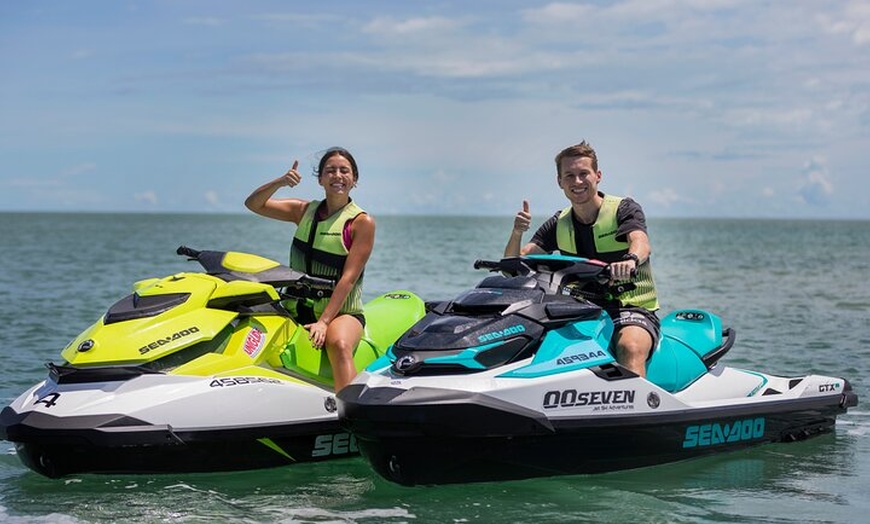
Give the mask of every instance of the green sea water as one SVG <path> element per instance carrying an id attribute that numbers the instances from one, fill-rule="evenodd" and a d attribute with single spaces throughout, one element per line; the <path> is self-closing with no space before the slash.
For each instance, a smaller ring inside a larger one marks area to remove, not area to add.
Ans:
<path id="1" fill-rule="evenodd" d="M 0 522 L 26 523 L 183 522 L 353 522 L 357 523 L 576 522 L 864 522 L 870 510 L 870 412 L 865 407 L 870 389 L 870 285 L 870 222 L 817 221 L 649 219 L 654 269 L 663 310 L 696 306 L 719 314 L 737 333 L 737 343 L 723 360 L 729 365 L 789 376 L 816 373 L 848 377 L 862 402 L 839 420 L 834 432 L 805 442 L 765 446 L 693 461 L 617 473 L 450 486 L 409 488 L 393 485 L 374 474 L 361 458 L 259 471 L 187 475 L 77 475 L 57 480 L 45 479 L 22 466 L 9 442 L 0 443 Z M 285 262 L 293 226 L 248 215 L 0 214 L 0 402 L 5 405 L 27 387 L 45 377 L 45 361 L 58 360 L 60 349 L 141 279 L 197 268 L 173 253 L 181 243 L 199 249 L 249 251 Z M 365 298 L 391 290 L 410 289 L 428 300 L 447 298 L 474 284 L 486 274 L 471 268 L 474 259 L 499 259 L 513 218 L 386 216 L 377 218 L 376 248 L 366 269 Z M 583 449 L 553 449 L 553 453 L 585 453 Z"/>

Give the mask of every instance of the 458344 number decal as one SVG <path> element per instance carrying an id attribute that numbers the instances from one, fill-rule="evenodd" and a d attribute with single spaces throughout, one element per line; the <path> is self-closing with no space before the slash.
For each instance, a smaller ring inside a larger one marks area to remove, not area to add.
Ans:
<path id="1" fill-rule="evenodd" d="M 283 381 L 274 378 L 253 376 L 240 376 L 238 377 L 229 377 L 217 378 L 211 381 L 209 385 L 211 387 L 223 387 L 252 384 L 261 383 L 279 384 Z"/>
<path id="2" fill-rule="evenodd" d="M 139 348 L 139 354 L 144 355 L 150 351 L 158 348 L 162 346 L 188 336 L 200 332 L 199 327 L 193 326 L 186 329 L 181 330 L 166 337 L 159 339 Z"/>

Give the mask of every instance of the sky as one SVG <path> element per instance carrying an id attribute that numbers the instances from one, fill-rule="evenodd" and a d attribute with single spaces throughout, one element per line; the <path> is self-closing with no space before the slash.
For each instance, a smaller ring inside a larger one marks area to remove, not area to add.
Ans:
<path id="1" fill-rule="evenodd" d="M 554 157 L 562 148 L 587 139 L 598 152 L 602 192 L 634 197 L 650 217 L 870 219 L 870 3 L 866 0 L 682 0 L 550 1 L 480 0 L 387 1 L 38 0 L 0 0 L 0 211 L 172 212 L 245 213 L 244 198 L 256 187 L 283 174 L 296 158 L 309 176 L 321 150 L 336 145 L 350 149 L 360 167 L 360 181 L 351 196 L 371 214 L 514 215 L 526 198 L 535 217 L 549 216 L 567 203 L 556 183 Z M 278 197 L 320 198 L 323 192 L 311 175 L 297 187 L 280 189 Z"/>

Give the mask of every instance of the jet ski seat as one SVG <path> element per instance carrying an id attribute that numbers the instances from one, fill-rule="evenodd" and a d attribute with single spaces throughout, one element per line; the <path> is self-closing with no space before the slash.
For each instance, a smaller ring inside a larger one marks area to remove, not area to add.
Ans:
<path id="1" fill-rule="evenodd" d="M 659 342 L 647 364 L 647 379 L 669 392 L 673 393 L 683 390 L 714 366 L 718 361 L 733 345 L 735 334 L 732 328 L 723 329 L 719 317 L 706 311 L 696 310 L 678 310 L 672 312 L 661 320 L 661 337 Z"/>

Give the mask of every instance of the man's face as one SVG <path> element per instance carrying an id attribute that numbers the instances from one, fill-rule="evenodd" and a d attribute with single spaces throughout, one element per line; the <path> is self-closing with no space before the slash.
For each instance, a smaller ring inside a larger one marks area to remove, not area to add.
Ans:
<path id="1" fill-rule="evenodd" d="M 573 203 L 582 203 L 591 200 L 597 193 L 598 184 L 601 178 L 601 172 L 593 170 L 592 163 L 592 159 L 588 157 L 566 157 L 561 160 L 559 168 L 559 173 L 558 182 L 559 186 L 564 192 L 567 198 Z"/>

